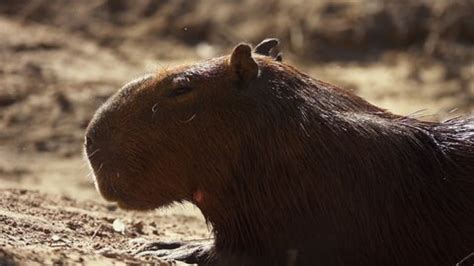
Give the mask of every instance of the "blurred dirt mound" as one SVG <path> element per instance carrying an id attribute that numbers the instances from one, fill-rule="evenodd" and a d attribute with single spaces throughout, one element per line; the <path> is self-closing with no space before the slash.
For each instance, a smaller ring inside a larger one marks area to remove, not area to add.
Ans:
<path id="1" fill-rule="evenodd" d="M 21 151 L 55 152 L 67 156 L 80 154 L 81 149 L 80 145 L 84 130 L 95 109 L 127 79 L 134 76 L 134 68 L 136 73 L 145 71 L 124 60 L 118 55 L 100 47 L 93 41 L 51 27 L 38 24 L 26 26 L 0 17 L 0 59 L 3 63 L 0 70 L 0 147 L 9 146 Z"/>
<path id="2" fill-rule="evenodd" d="M 166 1 L 140 0 L 136 1 L 114 0 L 81 1 L 43 0 L 5 0 L 0 3 L 0 12 L 24 20 L 50 24 L 76 31 L 81 31 L 86 35 L 99 40 L 103 45 L 116 46 L 125 41 L 143 42 L 160 40 L 164 38 L 191 45 L 206 42 L 218 47 L 224 47 L 243 40 L 255 43 L 268 36 L 275 36 L 280 38 L 290 51 L 297 55 L 325 60 L 342 60 L 353 59 L 354 51 L 359 55 L 376 55 L 382 50 L 416 47 L 426 50 L 430 53 L 438 51 L 440 46 L 446 43 L 467 44 L 474 44 L 474 0 L 447 0 L 431 1 L 425 0 L 403 1 L 377 0 L 345 1 L 307 1 L 299 0 L 287 1 L 283 0 L 263 1 L 250 0 L 238 1 L 188 1 L 184 0 Z"/>

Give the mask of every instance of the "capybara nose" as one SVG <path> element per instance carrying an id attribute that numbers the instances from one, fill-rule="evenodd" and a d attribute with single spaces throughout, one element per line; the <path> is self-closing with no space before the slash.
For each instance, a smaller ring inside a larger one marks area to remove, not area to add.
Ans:
<path id="1" fill-rule="evenodd" d="M 87 155 L 90 156 L 97 151 L 98 147 L 98 141 L 90 134 L 86 134 L 84 141 L 84 147 Z"/>
<path id="2" fill-rule="evenodd" d="M 92 138 L 91 138 L 88 136 L 86 136 L 85 139 L 85 143 L 83 144 L 87 147 L 91 146 L 92 144 Z"/>
<path id="3" fill-rule="evenodd" d="M 84 141 L 84 145 L 87 151 L 90 151 L 92 149 L 93 145 L 93 139 L 89 136 L 87 134 Z"/>

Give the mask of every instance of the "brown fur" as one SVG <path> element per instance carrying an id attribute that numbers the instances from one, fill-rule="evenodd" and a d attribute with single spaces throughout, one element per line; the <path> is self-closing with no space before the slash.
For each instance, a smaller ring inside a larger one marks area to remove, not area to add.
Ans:
<path id="1" fill-rule="evenodd" d="M 243 57 L 224 56 L 192 65 L 171 69 L 124 87 L 97 112 L 87 130 L 87 152 L 100 191 L 104 197 L 130 209 L 150 209 L 182 201 L 193 201 L 193 192 L 202 191 L 203 200 L 196 203 L 212 226 L 215 234 L 214 255 L 208 260 L 224 264 L 285 264 L 289 258 L 296 258 L 297 265 L 453 265 L 474 250 L 474 118 L 449 120 L 443 123 L 430 123 L 395 115 L 370 104 L 350 92 L 311 78 L 290 66 L 261 55 L 248 56 L 258 64 L 258 73 L 252 78 L 253 65 L 246 56 L 246 48 L 235 48 Z"/>

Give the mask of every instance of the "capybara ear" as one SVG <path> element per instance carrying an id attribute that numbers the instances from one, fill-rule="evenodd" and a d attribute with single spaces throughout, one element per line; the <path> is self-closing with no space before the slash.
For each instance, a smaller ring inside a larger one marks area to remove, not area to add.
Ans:
<path id="1" fill-rule="evenodd" d="M 254 49 L 254 53 L 258 54 L 271 57 L 277 61 L 281 62 L 282 60 L 282 54 L 279 50 L 278 47 L 280 42 L 279 39 L 275 38 L 268 38 L 260 42 Z"/>
<path id="2" fill-rule="evenodd" d="M 261 42 L 254 48 L 254 52 L 262 55 L 269 56 L 270 56 L 270 51 L 275 48 L 279 45 L 279 40 L 275 38 L 267 38 Z"/>
<path id="3" fill-rule="evenodd" d="M 235 47 L 231 55 L 230 60 L 230 65 L 234 72 L 235 71 L 241 82 L 245 84 L 253 79 L 258 76 L 259 70 L 258 66 L 256 62 L 252 56 L 252 49 L 249 44 L 241 43 Z"/>

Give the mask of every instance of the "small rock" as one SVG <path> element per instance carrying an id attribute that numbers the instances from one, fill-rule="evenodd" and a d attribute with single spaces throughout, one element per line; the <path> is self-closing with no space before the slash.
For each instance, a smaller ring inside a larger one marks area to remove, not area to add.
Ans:
<path id="1" fill-rule="evenodd" d="M 112 226 L 113 226 L 114 231 L 124 234 L 126 227 L 124 223 L 119 219 L 115 219 L 113 222 Z"/>
<path id="2" fill-rule="evenodd" d="M 52 241 L 56 242 L 61 240 L 61 237 L 57 235 L 54 235 L 51 237 Z"/>

